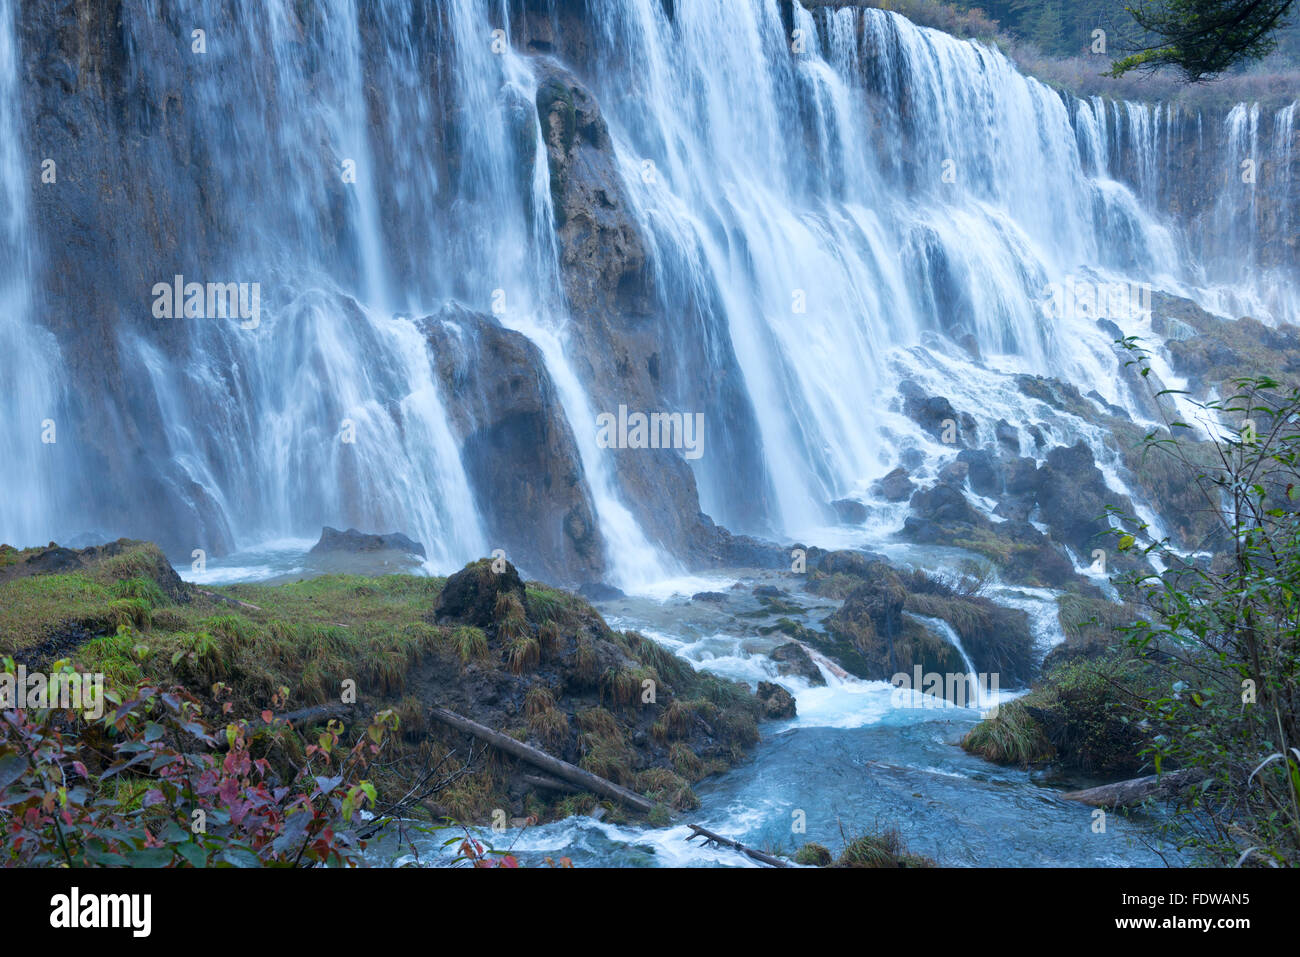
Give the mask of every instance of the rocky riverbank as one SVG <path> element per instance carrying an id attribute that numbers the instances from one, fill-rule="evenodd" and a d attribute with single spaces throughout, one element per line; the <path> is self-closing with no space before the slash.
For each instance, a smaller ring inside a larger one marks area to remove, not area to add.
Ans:
<path id="1" fill-rule="evenodd" d="M 401 752 L 385 783 L 400 788 L 403 762 L 442 764 L 449 774 L 461 771 L 473 750 L 462 735 L 426 719 L 431 707 L 445 708 L 651 798 L 656 818 L 698 806 L 691 785 L 742 760 L 759 739 L 759 721 L 773 711 L 771 688 L 760 698 L 744 685 L 701 672 L 638 633 L 616 631 L 581 597 L 521 579 L 512 565 L 482 560 L 445 579 L 403 575 L 374 577 L 329 575 L 289 584 L 199 587 L 181 580 L 155 545 L 124 540 L 93 548 L 0 549 L 0 653 L 35 671 L 67 658 L 78 668 L 105 674 L 110 688 L 142 682 L 183 686 L 204 701 L 210 718 L 253 720 L 264 713 L 355 702 L 356 719 L 390 708 L 398 715 Z M 494 811 L 546 820 L 595 809 L 599 798 L 542 778 L 524 763 L 495 752 L 477 756 L 471 768 L 424 810 L 432 817 L 488 824 Z M 627 810 L 611 802 L 603 813 L 622 818 Z"/>

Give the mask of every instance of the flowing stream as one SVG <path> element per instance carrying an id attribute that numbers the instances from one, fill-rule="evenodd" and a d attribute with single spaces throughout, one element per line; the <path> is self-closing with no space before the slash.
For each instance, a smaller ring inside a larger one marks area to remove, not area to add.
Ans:
<path id="1" fill-rule="evenodd" d="M 767 653 L 789 639 L 777 632 L 766 638 L 738 623 L 737 614 L 759 606 L 749 593 L 756 584 L 789 588 L 789 578 L 739 571 L 662 583 L 652 594 L 600 605 L 612 627 L 636 628 L 700 667 L 745 682 L 774 681 L 793 693 L 798 713 L 794 720 L 763 724 L 763 738 L 750 761 L 695 786 L 702 806 L 663 827 L 636 827 L 581 816 L 532 828 L 478 829 L 477 834 L 497 850 L 511 848 L 525 865 L 542 865 L 544 858 L 570 857 L 577 866 L 759 866 L 739 852 L 687 842 L 689 821 L 763 851 L 791 854 L 809 840 L 838 852 L 858 834 L 896 829 L 908 848 L 947 866 L 1156 866 L 1180 861 L 1157 833 L 1159 821 L 1149 816 L 1109 814 L 1100 833 L 1091 807 L 1059 799 L 1062 789 L 1092 782 L 1048 780 L 1020 769 L 999 767 L 964 753 L 957 743 L 990 706 L 1023 693 L 1004 689 L 978 707 L 956 707 L 938 698 L 821 669 L 826 685 L 813 688 L 805 678 L 780 676 Z M 796 619 L 812 627 L 838 604 L 794 591 L 791 598 L 808 610 Z M 417 841 L 418 859 L 425 864 L 448 859 L 440 837 Z M 704 588 L 729 595 L 725 611 L 712 602 L 691 602 L 686 593 Z M 391 861 L 415 862 L 415 854 L 393 850 Z M 1039 632 L 1045 644 L 1060 636 Z"/>

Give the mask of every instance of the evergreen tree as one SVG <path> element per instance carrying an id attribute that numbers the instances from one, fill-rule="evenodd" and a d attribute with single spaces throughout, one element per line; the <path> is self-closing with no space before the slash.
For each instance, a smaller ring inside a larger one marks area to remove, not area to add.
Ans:
<path id="1" fill-rule="evenodd" d="M 1152 69 L 1162 66 L 1172 66 L 1180 70 L 1188 81 L 1195 82 L 1214 77 L 1237 63 L 1259 59 L 1276 49 L 1278 40 L 1277 31 L 1286 24 L 1296 0 L 1143 0 L 1129 10 L 1138 23 L 1156 39 L 1152 44 L 1114 64 L 1110 75 L 1119 76 L 1133 69 Z"/>

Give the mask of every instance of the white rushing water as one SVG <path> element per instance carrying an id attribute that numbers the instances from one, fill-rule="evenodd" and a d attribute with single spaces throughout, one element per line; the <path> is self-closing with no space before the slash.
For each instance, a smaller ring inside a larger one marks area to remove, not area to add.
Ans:
<path id="1" fill-rule="evenodd" d="M 805 47 L 794 56 L 776 4 L 701 2 L 683 5 L 671 23 L 658 0 L 608 0 L 601 56 L 594 71 L 644 228 L 698 274 L 694 284 L 716 287 L 757 414 L 783 531 L 796 539 L 822 524 L 824 502 L 864 486 L 897 463 L 889 433 L 910 427 L 887 415 L 899 353 L 929 330 L 972 336 L 992 366 L 1051 375 L 1094 389 L 1141 420 L 1140 406 L 1121 383 L 1108 334 L 1089 313 L 1048 317 L 1041 306 L 1045 287 L 1088 275 L 1100 282 L 1149 283 L 1221 302 L 1177 232 L 1143 205 L 1141 193 L 1155 198 L 1168 150 L 1160 110 L 1127 103 L 1111 117 L 1101 100 L 1070 107 L 1058 93 L 1019 73 L 1001 54 L 877 11 L 847 10 L 794 16 Z M 923 383 L 936 394 L 968 398 L 967 407 L 1023 423 L 1032 404 L 967 362 L 948 362 L 940 380 Z M 1108 144 L 1124 138 L 1117 125 L 1131 127 L 1140 181 L 1132 191 L 1108 175 Z M 628 70 L 639 78 L 633 91 L 622 88 Z M 1263 288 L 1244 297 L 1256 303 L 1270 297 Z M 636 176 L 649 162 L 659 176 Z M 1239 258 L 1250 249 L 1226 242 Z"/>
<path id="2" fill-rule="evenodd" d="M 38 302 L 32 287 L 33 251 L 28 230 L 27 196 L 31 177 L 40 173 L 32 168 L 25 151 L 20 82 L 22 67 L 15 31 L 15 5 L 9 0 L 0 1 L 0 390 L 0 461 L 3 465 L 3 491 L 0 495 L 0 542 L 39 543 L 56 521 L 61 503 L 54 493 L 57 471 L 55 457 L 61 427 L 65 443 L 72 441 L 72 424 L 59 413 L 59 356 L 54 337 L 37 323 L 34 313 Z"/>

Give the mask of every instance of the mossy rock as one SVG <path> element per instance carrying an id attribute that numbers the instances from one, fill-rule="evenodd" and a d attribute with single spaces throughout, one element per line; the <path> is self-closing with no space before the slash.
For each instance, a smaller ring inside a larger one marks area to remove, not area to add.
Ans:
<path id="1" fill-rule="evenodd" d="M 500 559 L 502 566 L 500 572 L 493 569 L 496 560 L 482 559 L 468 565 L 448 578 L 439 595 L 434 611 L 438 623 L 452 622 L 485 629 L 496 621 L 499 596 L 514 594 L 522 605 L 526 597 L 524 584 L 513 565 Z"/>
<path id="2" fill-rule="evenodd" d="M 1139 753 L 1148 742 L 1136 721 L 1130 720 L 1130 702 L 1150 696 L 1154 687 L 1149 665 L 1123 651 L 1095 658 L 1078 658 L 1054 668 L 1031 693 L 997 708 L 996 713 L 973 728 L 961 742 L 964 749 L 995 762 L 1023 766 L 1051 762 L 1065 769 L 1099 776 L 1130 777 L 1144 770 Z"/>

